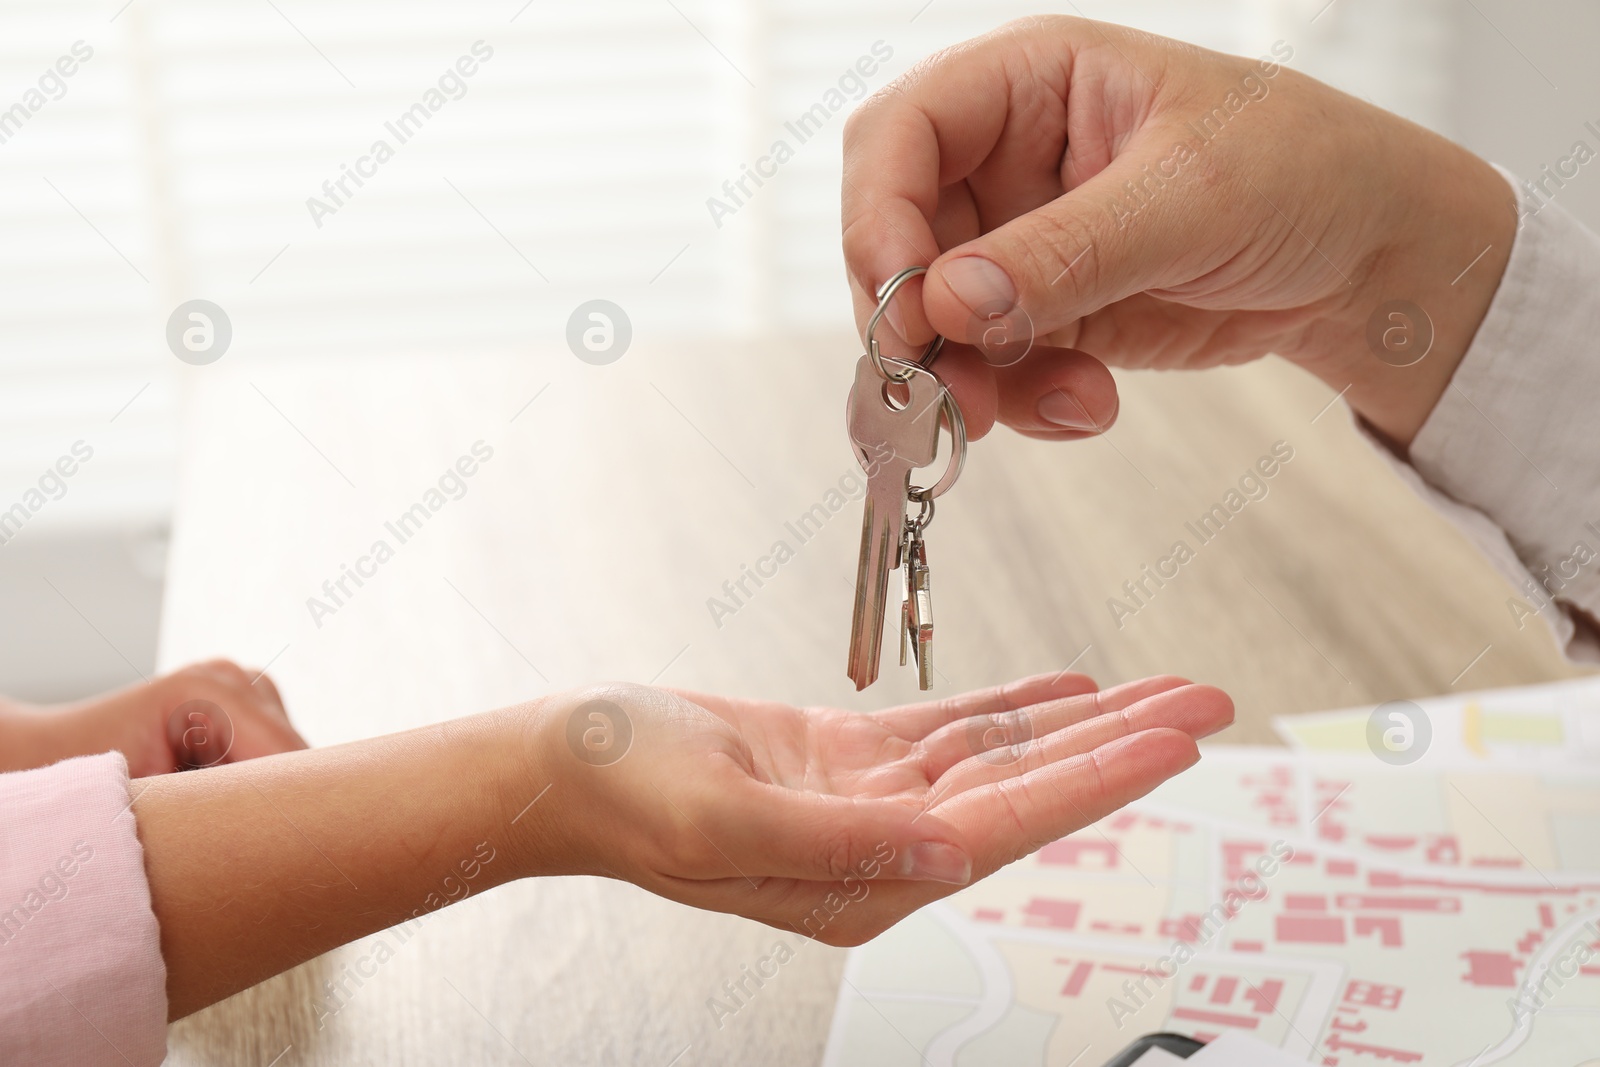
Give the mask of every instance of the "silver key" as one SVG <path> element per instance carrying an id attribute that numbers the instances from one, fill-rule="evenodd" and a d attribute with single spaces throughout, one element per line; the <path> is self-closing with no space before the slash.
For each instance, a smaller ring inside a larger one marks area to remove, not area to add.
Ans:
<path id="1" fill-rule="evenodd" d="M 899 666 L 904 667 L 908 663 L 911 628 L 912 624 L 911 616 L 913 593 L 911 581 L 911 568 L 905 564 L 909 557 L 912 534 L 912 523 L 907 519 L 897 552 L 895 567 L 898 569 L 905 565 L 902 591 L 900 635 L 900 651 Z"/>
<path id="2" fill-rule="evenodd" d="M 933 373 L 911 364 L 898 365 L 910 375 L 899 388 L 887 385 L 868 356 L 859 361 L 848 410 L 849 434 L 868 477 L 853 614 L 848 673 L 859 691 L 877 680 L 890 573 L 896 561 L 897 537 L 903 530 L 911 470 L 931 464 L 936 456 L 941 413 L 946 389 Z M 886 389 L 905 397 L 905 406 L 897 408 L 886 399 Z"/>
<path id="3" fill-rule="evenodd" d="M 933 623 L 931 596 L 931 583 L 924 540 L 919 527 L 910 524 L 906 542 L 905 557 L 906 577 L 906 598 L 903 609 L 904 625 L 902 648 L 909 646 L 917 664 L 919 687 L 922 691 L 932 688 L 932 657 Z"/>

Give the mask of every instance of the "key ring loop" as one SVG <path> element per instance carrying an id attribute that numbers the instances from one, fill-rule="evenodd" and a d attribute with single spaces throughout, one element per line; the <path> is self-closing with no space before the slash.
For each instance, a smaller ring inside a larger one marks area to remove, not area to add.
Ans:
<path id="1" fill-rule="evenodd" d="M 919 536 L 930 524 L 934 517 L 935 507 L 932 498 L 917 498 L 920 505 L 918 514 L 915 519 L 908 518 L 905 520 L 907 529 L 912 535 Z"/>
<path id="2" fill-rule="evenodd" d="M 877 326 L 899 288 L 912 278 L 928 271 L 927 266 L 913 265 L 902 270 L 883 283 L 877 291 L 878 304 L 868 322 L 865 332 L 869 357 L 878 373 L 887 381 L 906 382 L 913 372 L 907 371 L 896 373 L 887 369 L 886 362 L 907 362 L 887 359 L 881 354 L 875 335 Z M 942 348 L 944 341 L 943 336 L 936 336 L 917 362 L 924 368 L 930 367 Z"/>
<path id="3" fill-rule="evenodd" d="M 927 506 L 927 518 L 920 521 L 919 530 L 932 520 L 932 501 L 951 489 L 962 473 L 967 454 L 968 441 L 963 417 L 948 388 L 943 392 L 942 405 L 952 439 L 952 452 L 950 461 L 942 477 L 930 487 L 909 486 L 908 498 Z"/>

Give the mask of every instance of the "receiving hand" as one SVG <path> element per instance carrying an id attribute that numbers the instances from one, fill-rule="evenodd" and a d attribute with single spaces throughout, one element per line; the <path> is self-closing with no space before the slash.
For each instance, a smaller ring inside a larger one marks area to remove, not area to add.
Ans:
<path id="1" fill-rule="evenodd" d="M 618 685 L 551 699 L 536 716 L 542 772 L 552 780 L 548 799 L 511 814 L 527 827 L 529 869 L 539 873 L 591 873 L 626 879 L 668 898 L 705 909 L 733 912 L 838 945 L 864 942 L 916 909 L 1128 804 L 1199 759 L 1194 741 L 1232 722 L 1232 704 L 1222 691 L 1163 676 L 1100 691 L 1083 675 L 1062 672 L 934 702 L 866 714 Z M 855 902 L 837 913 L 823 905 L 831 897 Z"/>
<path id="2" fill-rule="evenodd" d="M 874 289 L 905 266 L 931 263 L 930 273 L 905 285 L 888 313 L 886 354 L 913 356 L 935 333 L 982 346 L 950 345 L 938 368 L 957 394 L 975 438 L 997 419 L 1030 436 L 1066 440 L 1104 431 L 1118 414 L 1115 384 L 1099 360 L 1123 367 L 1190 369 L 1245 362 L 1275 351 L 1323 378 L 1396 443 L 1405 446 L 1429 414 L 1483 318 L 1509 255 L 1516 220 L 1511 187 L 1489 165 L 1435 134 L 1283 67 L 1294 51 L 1281 41 L 1261 60 L 1226 56 L 1122 27 L 1069 17 L 1028 18 L 933 57 L 861 106 L 845 129 L 843 194 L 844 249 L 860 327 L 875 307 Z M 1377 332 L 1385 346 L 1433 333 L 1429 360 L 1401 368 L 1411 352 L 1378 353 L 1367 329 L 1397 299 L 1421 306 L 1429 322 L 1408 311 L 1404 331 Z"/>
<path id="3" fill-rule="evenodd" d="M 127 758 L 131 777 L 139 777 L 233 762 L 308 747 L 291 724 L 275 684 L 263 673 L 250 672 L 227 660 L 215 660 L 192 665 L 151 681 L 58 708 L 14 708 L 4 719 L 4 732 L 17 738 L 7 770 L 41 765 L 74 756 L 118 750 Z"/>

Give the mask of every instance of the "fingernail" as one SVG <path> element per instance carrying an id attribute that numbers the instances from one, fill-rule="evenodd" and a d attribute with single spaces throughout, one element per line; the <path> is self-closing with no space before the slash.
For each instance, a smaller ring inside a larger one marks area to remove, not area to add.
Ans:
<path id="1" fill-rule="evenodd" d="M 1016 303 L 1016 290 L 1011 280 L 1003 269 L 988 259 L 976 256 L 962 256 L 940 266 L 941 277 L 960 300 L 971 310 L 991 317 L 1005 315 Z"/>
<path id="2" fill-rule="evenodd" d="M 1099 431 L 1101 427 L 1094 422 L 1083 405 L 1076 398 L 1057 389 L 1047 394 L 1038 401 L 1037 410 L 1040 417 L 1046 421 L 1065 429 L 1080 431 Z"/>
<path id="3" fill-rule="evenodd" d="M 910 846 L 905 874 L 910 879 L 935 881 L 959 885 L 964 885 L 970 882 L 972 875 L 971 861 L 962 850 L 950 844 L 939 842 L 923 842 Z"/>

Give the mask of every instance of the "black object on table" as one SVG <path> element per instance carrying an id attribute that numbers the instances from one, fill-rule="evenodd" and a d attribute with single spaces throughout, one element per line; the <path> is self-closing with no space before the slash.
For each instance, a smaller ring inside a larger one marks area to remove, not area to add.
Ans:
<path id="1" fill-rule="evenodd" d="M 1158 1032 L 1141 1037 L 1111 1060 L 1106 1063 L 1105 1067 L 1130 1067 L 1151 1049 L 1158 1048 L 1171 1053 L 1181 1058 L 1187 1058 L 1204 1047 L 1203 1043 L 1179 1034 L 1163 1032 Z"/>

